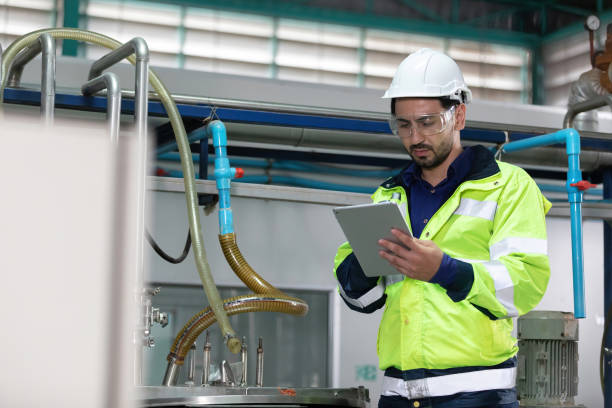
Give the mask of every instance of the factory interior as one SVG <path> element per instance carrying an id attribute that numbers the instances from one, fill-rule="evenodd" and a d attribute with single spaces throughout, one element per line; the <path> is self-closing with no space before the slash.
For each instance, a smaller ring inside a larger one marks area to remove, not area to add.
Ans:
<path id="1" fill-rule="evenodd" d="M 550 278 L 542 299 L 530 313 L 511 317 L 518 351 L 515 383 L 520 407 L 612 407 L 612 213 L 612 0 L 0 0 L 0 107 L 2 159 L 0 167 L 7 180 L 0 204 L 3 288 L 0 305 L 5 314 L 0 341 L 7 363 L 0 377 L 0 407 L 319 407 L 376 408 L 383 388 L 377 339 L 384 308 L 368 314 L 356 313 L 344 302 L 334 270 L 334 256 L 346 238 L 334 215 L 334 208 L 370 203 L 377 187 L 413 161 L 389 124 L 389 100 L 382 98 L 403 59 L 422 48 L 442 52 L 456 61 L 472 94 L 460 140 L 463 146 L 484 145 L 499 161 L 516 165 L 530 175 L 552 207 L 545 217 Z"/>

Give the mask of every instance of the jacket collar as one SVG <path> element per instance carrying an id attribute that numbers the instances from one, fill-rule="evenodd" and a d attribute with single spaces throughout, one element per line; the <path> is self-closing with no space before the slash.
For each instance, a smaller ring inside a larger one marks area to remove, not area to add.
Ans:
<path id="1" fill-rule="evenodd" d="M 478 180 L 486 178 L 499 172 L 500 170 L 493 153 L 488 149 L 481 145 L 471 146 L 473 156 L 472 165 L 466 177 L 463 181 Z M 411 162 L 406 166 L 396 175 L 384 181 L 381 185 L 384 188 L 388 189 L 404 185 L 402 173 L 414 164 Z"/>

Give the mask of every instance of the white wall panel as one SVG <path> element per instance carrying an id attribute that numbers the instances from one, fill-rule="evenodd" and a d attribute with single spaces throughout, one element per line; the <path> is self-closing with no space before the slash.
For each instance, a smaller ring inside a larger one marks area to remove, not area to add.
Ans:
<path id="1" fill-rule="evenodd" d="M 334 72 L 355 73 L 359 73 L 359 67 L 356 49 L 301 42 L 283 40 L 279 42 L 276 60 L 276 64 L 280 66 L 299 67 L 304 69 L 323 70 Z"/>
<path id="2" fill-rule="evenodd" d="M 360 30 L 356 27 L 348 27 L 321 23 L 301 21 L 297 20 L 279 19 L 277 31 L 277 39 L 284 40 L 304 42 L 342 47 L 355 48 L 359 47 Z"/>
<path id="3" fill-rule="evenodd" d="M 185 26 L 189 29 L 207 30 L 213 32 L 227 33 L 269 38 L 273 33 L 273 19 L 269 17 L 231 13 L 214 10 L 209 10 L 189 7 L 187 10 L 184 21 Z"/>
<path id="4" fill-rule="evenodd" d="M 357 83 L 357 76 L 353 74 L 348 74 L 335 72 L 331 72 L 323 70 L 315 70 L 303 69 L 296 67 L 278 67 L 278 79 L 305 82 L 309 82 L 336 85 L 352 86 L 353 88 Z"/>
<path id="5" fill-rule="evenodd" d="M 603 229 L 602 221 L 583 221 L 584 245 L 584 262 L 586 313 L 587 317 L 579 322 L 580 339 L 578 348 L 579 356 L 578 372 L 579 382 L 577 403 L 583 404 L 587 407 L 603 407 L 603 401 L 599 378 L 599 353 L 603 328 L 604 309 L 603 300 L 603 261 L 604 257 L 603 244 Z M 571 253 L 570 226 L 569 218 L 553 218 L 549 217 L 547 221 L 548 249 L 551 268 L 551 276 L 548 287 L 543 299 L 536 309 L 541 310 L 557 310 L 569 312 L 573 312 L 572 266 Z"/>

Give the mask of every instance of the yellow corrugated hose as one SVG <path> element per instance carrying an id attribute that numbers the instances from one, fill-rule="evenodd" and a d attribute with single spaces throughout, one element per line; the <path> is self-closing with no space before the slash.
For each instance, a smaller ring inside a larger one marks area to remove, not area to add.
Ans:
<path id="1" fill-rule="evenodd" d="M 235 297 L 224 300 L 224 307 L 229 315 L 256 311 L 279 312 L 302 316 L 308 312 L 308 305 L 302 300 L 288 296 L 274 287 L 257 274 L 246 261 L 237 246 L 235 234 L 231 233 L 218 236 L 225 257 L 232 269 L 245 285 L 255 292 L 255 294 Z M 182 365 L 191 345 L 204 330 L 215 322 L 214 317 L 209 308 L 205 308 L 192 317 L 177 335 L 172 345 L 167 359 L 170 364 Z"/>

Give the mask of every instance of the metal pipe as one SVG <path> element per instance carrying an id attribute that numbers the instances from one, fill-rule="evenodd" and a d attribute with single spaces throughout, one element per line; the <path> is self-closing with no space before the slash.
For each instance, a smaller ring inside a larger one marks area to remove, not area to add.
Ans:
<path id="1" fill-rule="evenodd" d="M 260 336 L 257 350 L 256 369 L 256 387 L 263 387 L 263 369 L 264 357 L 263 344 L 263 340 Z"/>
<path id="2" fill-rule="evenodd" d="M 144 280 L 144 232 L 145 210 L 145 175 L 147 171 L 146 159 L 148 98 L 148 74 L 149 52 L 147 44 L 142 38 L 136 37 L 131 40 L 109 52 L 93 63 L 89 72 L 88 79 L 90 80 L 101 75 L 103 71 L 133 54 L 135 55 L 135 83 L 134 87 L 135 97 L 135 120 L 138 139 L 138 145 L 145 148 L 138 150 L 137 165 L 138 179 L 136 183 L 137 193 L 137 215 L 135 219 L 136 227 L 136 263 L 135 268 L 137 276 L 137 286 L 141 286 Z M 152 78 L 156 78 L 152 73 Z M 172 378 L 175 383 L 176 378 Z"/>
<path id="3" fill-rule="evenodd" d="M 511 163 L 518 164 L 522 166 L 538 166 L 567 167 L 567 154 L 565 149 L 552 147 L 541 147 L 509 153 L 502 156 L 502 160 Z M 588 150 L 581 152 L 580 157 L 581 170 L 589 172 L 599 169 L 601 167 L 612 166 L 612 153 L 610 152 Z"/>
<path id="4" fill-rule="evenodd" d="M 103 71 L 108 68 L 135 53 L 136 61 L 135 68 L 136 72 L 135 79 L 135 118 L 137 130 L 139 137 L 146 137 L 146 123 L 148 108 L 148 74 L 149 52 L 146 42 L 141 37 L 136 37 L 114 50 L 108 53 L 93 63 L 90 69 L 88 79 L 100 76 Z"/>
<path id="5" fill-rule="evenodd" d="M 328 116 L 337 118 L 358 119 L 369 121 L 385 121 L 390 117 L 388 113 L 372 111 L 338 109 L 334 108 L 318 107 L 307 105 L 295 105 L 283 103 L 258 102 L 233 99 L 202 97 L 179 94 L 172 94 L 172 98 L 178 103 L 183 104 L 209 105 L 218 108 L 229 108 L 250 110 L 269 111 L 277 113 L 296 113 L 301 115 Z M 559 127 L 539 126 L 534 124 L 504 123 L 498 121 L 490 122 L 466 118 L 466 129 L 471 129 L 495 131 L 504 132 L 511 132 L 545 134 L 556 131 Z M 605 140 L 612 140 L 612 134 L 597 132 L 582 132 L 582 136 Z M 134 97 L 134 91 L 124 90 L 122 95 L 126 98 Z M 159 95 L 152 91 L 149 95 L 149 100 L 160 100 Z M 532 108 L 528 105 L 521 105 L 520 113 Z"/>
<path id="6" fill-rule="evenodd" d="M 240 384 L 242 387 L 246 386 L 247 382 L 247 348 L 246 339 L 247 338 L 243 337 L 241 347 L 241 354 L 242 372 Z"/>
<path id="7" fill-rule="evenodd" d="M 204 97 L 176 94 L 171 94 L 176 103 L 199 104 L 207 104 L 219 107 L 229 107 L 287 113 L 296 113 L 310 115 L 318 115 L 361 119 L 366 120 L 387 120 L 390 114 L 386 113 L 379 113 L 370 111 L 352 110 L 312 106 L 297 105 L 256 101 L 250 101 L 231 99 Z"/>
<path id="8" fill-rule="evenodd" d="M 568 106 L 568 110 L 564 118 L 563 123 L 563 128 L 572 128 L 575 117 L 580 113 L 585 112 L 602 107 L 609 104 L 612 108 L 612 95 L 605 95 L 599 97 L 593 98 L 589 100 Z"/>
<path id="9" fill-rule="evenodd" d="M 570 207 L 573 275 L 574 309 L 575 318 L 585 318 L 585 312 L 583 262 L 582 219 L 581 204 L 583 200 L 583 193 L 577 187 L 571 185 L 582 180 L 582 173 L 580 169 L 580 136 L 576 130 L 571 128 L 567 128 L 554 133 L 508 143 L 503 146 L 502 152 L 511 152 L 535 147 L 561 143 L 565 143 L 568 162 L 568 169 L 566 185 Z M 565 116 L 571 120 L 572 116 Z"/>
<path id="10" fill-rule="evenodd" d="M 35 42 L 16 56 L 8 70 L 8 75 L 9 85 L 14 87 L 18 86 L 25 66 L 29 62 L 42 52 L 41 89 L 41 113 L 47 125 L 53 123 L 55 98 L 55 70 L 56 52 L 55 41 L 51 35 L 47 34 L 41 34 Z"/>
<path id="11" fill-rule="evenodd" d="M 176 364 L 176 359 L 171 359 L 168 364 L 166 368 L 165 374 L 163 380 L 162 385 L 167 386 L 175 386 L 178 378 L 178 374 L 180 370 L 180 366 Z"/>
<path id="12" fill-rule="evenodd" d="M 211 345 L 209 341 L 209 333 L 207 330 L 205 344 L 203 348 L 203 365 L 202 382 L 202 386 L 207 386 L 209 383 L 210 372 L 211 352 Z"/>
<path id="13" fill-rule="evenodd" d="M 234 374 L 228 361 L 224 360 L 220 363 L 221 383 L 221 384 L 227 386 L 231 386 L 233 387 L 236 383 Z"/>
<path id="14" fill-rule="evenodd" d="M 42 46 L 41 100 L 41 112 L 47 124 L 52 123 L 54 115 L 55 95 L 56 54 L 55 40 L 48 34 L 42 34 L 39 38 L 39 42 Z"/>
<path id="15" fill-rule="evenodd" d="M 84 95 L 91 95 L 103 89 L 107 89 L 107 113 L 108 125 L 111 141 L 115 145 L 117 145 L 119 140 L 119 130 L 121 107 L 121 91 L 118 77 L 115 73 L 107 72 L 89 81 L 82 86 L 81 90 Z"/>
<path id="16" fill-rule="evenodd" d="M 186 384 L 190 385 L 194 385 L 195 371 L 195 360 L 196 346 L 196 342 L 194 342 L 191 347 L 190 350 L 189 357 L 189 361 L 188 378 Z"/>

